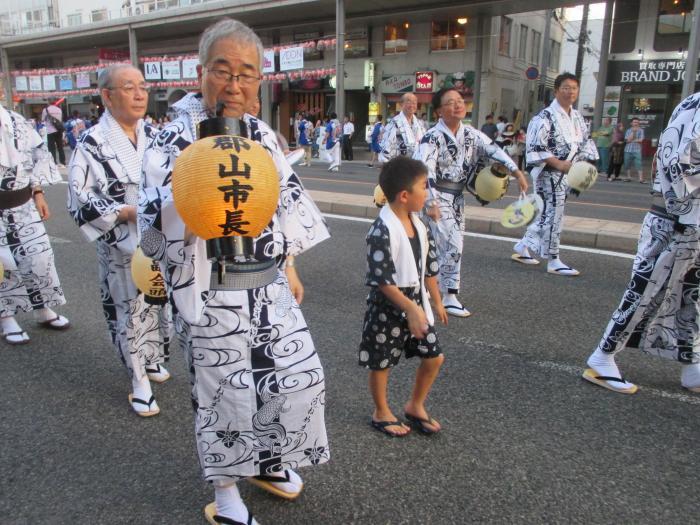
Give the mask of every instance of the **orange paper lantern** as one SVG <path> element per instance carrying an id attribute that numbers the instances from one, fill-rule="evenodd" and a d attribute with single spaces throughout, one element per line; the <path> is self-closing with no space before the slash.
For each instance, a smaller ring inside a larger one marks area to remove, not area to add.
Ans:
<path id="1" fill-rule="evenodd" d="M 184 150 L 177 160 L 173 171 L 172 182 L 174 204 L 182 220 L 193 233 L 204 240 L 234 236 L 257 237 L 269 223 L 277 207 L 280 189 L 277 169 L 269 153 L 257 142 L 239 136 L 225 135 L 215 135 L 198 140 Z"/>
<path id="2" fill-rule="evenodd" d="M 166 296 L 165 283 L 158 263 L 151 259 L 145 256 L 139 246 L 132 257 L 131 266 L 131 272 L 132 278 L 138 289 L 146 295 L 153 298 L 164 299 Z"/>

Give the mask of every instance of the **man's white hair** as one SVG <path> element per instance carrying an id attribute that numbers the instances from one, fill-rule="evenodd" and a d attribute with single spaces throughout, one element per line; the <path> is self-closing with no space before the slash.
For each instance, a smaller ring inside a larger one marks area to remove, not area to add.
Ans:
<path id="1" fill-rule="evenodd" d="M 243 23 L 233 19 L 225 18 L 207 28 L 200 37 L 198 50 L 199 54 L 199 60 L 201 65 L 206 65 L 210 58 L 210 51 L 214 44 L 220 40 L 227 39 L 243 44 L 253 44 L 257 49 L 259 60 L 258 68 L 262 69 L 263 53 L 263 46 L 261 41 L 252 29 Z"/>
<path id="2" fill-rule="evenodd" d="M 132 69 L 140 72 L 140 70 L 131 64 L 117 64 L 108 66 L 101 71 L 98 77 L 97 84 L 98 82 L 98 89 L 104 105 L 104 99 L 102 96 L 102 90 L 116 87 L 114 84 L 115 77 L 118 72 L 124 70 Z"/>

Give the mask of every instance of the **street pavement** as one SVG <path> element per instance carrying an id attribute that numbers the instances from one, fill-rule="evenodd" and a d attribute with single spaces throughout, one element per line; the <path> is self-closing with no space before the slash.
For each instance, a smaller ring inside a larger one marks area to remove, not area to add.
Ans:
<path id="1" fill-rule="evenodd" d="M 242 482 L 242 496 L 261 524 L 597 523 L 690 523 L 698 510 L 693 494 L 699 466 L 696 442 L 700 427 L 700 396 L 684 393 L 679 384 L 679 366 L 631 351 L 618 358 L 624 375 L 641 386 L 638 395 L 623 397 L 580 380 L 586 357 L 593 350 L 629 278 L 631 258 L 565 250 L 561 258 L 582 271 L 580 278 L 562 278 L 510 261 L 510 243 L 471 237 L 465 239 L 463 299 L 474 315 L 466 320 L 451 318 L 449 326 L 437 329 L 447 359 L 429 400 L 429 409 L 445 429 L 431 438 L 414 433 L 405 439 L 389 439 L 368 426 L 371 410 L 366 371 L 357 366 L 357 349 L 364 310 L 364 237 L 369 224 L 361 219 L 332 219 L 332 238 L 299 258 L 299 270 L 307 288 L 303 309 L 327 373 L 326 417 L 332 460 L 325 465 L 300 471 L 307 486 L 296 502 L 283 502 Z M 0 399 L 0 524 L 203 524 L 202 508 L 213 498 L 213 490 L 201 480 L 195 449 L 188 379 L 177 343 L 172 349 L 171 380 L 154 388 L 162 414 L 141 420 L 127 407 L 129 381 L 108 340 L 100 307 L 94 247 L 84 241 L 65 211 L 65 184 L 47 190 L 54 215 L 47 225 L 56 254 L 56 262 L 69 303 L 59 311 L 70 318 L 74 327 L 63 333 L 41 331 L 25 314 L 20 319 L 33 341 L 17 348 L 1 343 L 4 394 Z M 390 401 L 398 416 L 410 389 L 416 361 L 403 361 L 391 374 Z"/>

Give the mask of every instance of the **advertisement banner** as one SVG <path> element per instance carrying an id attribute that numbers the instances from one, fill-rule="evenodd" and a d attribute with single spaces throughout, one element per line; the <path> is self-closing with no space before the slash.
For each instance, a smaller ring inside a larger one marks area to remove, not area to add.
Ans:
<path id="1" fill-rule="evenodd" d="M 162 61 L 162 79 L 167 80 L 180 79 L 180 62 L 176 60 L 174 61 Z"/>
<path id="2" fill-rule="evenodd" d="M 69 90 L 73 89 L 73 86 L 72 77 L 68 75 L 63 76 L 59 77 L 59 89 L 62 90 Z"/>
<path id="3" fill-rule="evenodd" d="M 304 48 L 300 46 L 298 47 L 293 47 L 280 50 L 280 70 L 285 71 L 297 69 L 302 69 L 304 66 Z"/>
<path id="4" fill-rule="evenodd" d="M 144 78 L 147 80 L 161 80 L 161 62 L 144 62 Z"/>
<path id="5" fill-rule="evenodd" d="M 30 91 L 42 91 L 42 77 L 40 76 L 30 76 L 29 79 L 29 87 Z"/>
<path id="6" fill-rule="evenodd" d="M 199 59 L 186 59 L 182 61 L 182 78 L 187 79 L 197 78 L 197 73 L 196 68 L 199 63 Z"/>
<path id="7" fill-rule="evenodd" d="M 46 75 L 44 76 L 43 77 L 43 89 L 46 91 L 52 91 L 56 90 L 56 81 L 55 76 L 51 75 Z"/>
<path id="8" fill-rule="evenodd" d="M 89 72 L 80 72 L 76 74 L 76 89 L 82 89 L 89 88 L 91 84 L 90 81 L 90 76 Z"/>
<path id="9" fill-rule="evenodd" d="M 275 55 L 274 50 L 270 49 L 265 49 L 263 56 L 263 66 L 262 73 L 268 73 L 275 72 Z"/>
<path id="10" fill-rule="evenodd" d="M 16 86 L 16 90 L 19 91 L 28 91 L 28 80 L 26 76 L 17 76 L 15 80 Z"/>

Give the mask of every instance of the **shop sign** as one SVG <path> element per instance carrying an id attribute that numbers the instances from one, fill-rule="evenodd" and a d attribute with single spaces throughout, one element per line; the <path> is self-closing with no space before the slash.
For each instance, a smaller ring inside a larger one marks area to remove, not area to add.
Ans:
<path id="1" fill-rule="evenodd" d="M 162 61 L 162 78 L 168 80 L 180 79 L 180 62 L 177 60 L 173 61 Z"/>
<path id="2" fill-rule="evenodd" d="M 416 72 L 415 77 L 415 91 L 417 92 L 430 93 L 434 91 L 434 72 L 430 71 L 424 71 L 422 72 Z"/>
<path id="3" fill-rule="evenodd" d="M 609 61 L 608 66 L 608 85 L 634 84 L 671 83 L 682 83 L 685 77 L 686 60 L 646 60 L 644 61 Z M 700 71 L 695 79 L 700 81 Z"/>
<path id="4" fill-rule="evenodd" d="M 371 91 L 374 89 L 375 75 L 375 63 L 369 60 L 365 60 L 364 65 L 364 87 L 368 87 Z"/>
<path id="5" fill-rule="evenodd" d="M 369 103 L 368 112 L 368 116 L 373 117 L 371 116 L 377 117 L 380 113 L 380 106 L 379 102 L 371 102 Z"/>
<path id="6" fill-rule="evenodd" d="M 275 53 L 273 49 L 264 50 L 263 59 L 263 66 L 262 73 L 268 73 L 275 72 Z"/>
<path id="7" fill-rule="evenodd" d="M 182 62 L 182 78 L 184 79 L 193 78 L 197 78 L 197 72 L 196 68 L 199 63 L 198 57 L 193 59 L 184 59 Z"/>
<path id="8" fill-rule="evenodd" d="M 104 48 L 100 48 L 98 52 L 98 56 L 99 60 L 108 61 L 122 61 L 129 60 L 130 56 L 130 52 L 127 50 L 120 50 Z"/>
<path id="9" fill-rule="evenodd" d="M 280 50 L 280 70 L 285 71 L 298 69 L 302 69 L 304 66 L 304 48 L 300 46 L 296 47 L 291 47 Z"/>
<path id="10" fill-rule="evenodd" d="M 383 77 L 382 82 L 382 93 L 399 93 L 414 92 L 415 75 L 395 75 L 388 77 Z"/>

